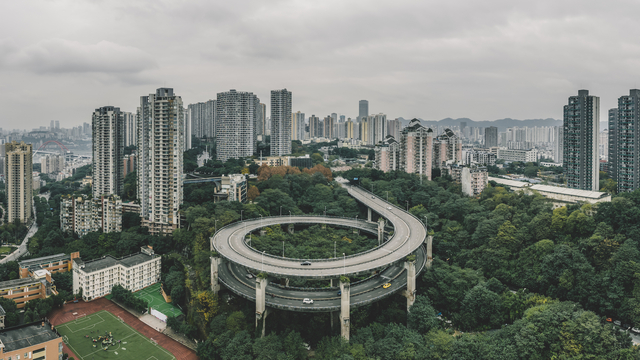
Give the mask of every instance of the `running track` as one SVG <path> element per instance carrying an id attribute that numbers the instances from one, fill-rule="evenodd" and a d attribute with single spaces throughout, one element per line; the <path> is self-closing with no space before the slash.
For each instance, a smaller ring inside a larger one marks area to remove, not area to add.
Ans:
<path id="1" fill-rule="evenodd" d="M 177 360 L 197 360 L 199 359 L 194 351 L 147 325 L 134 316 L 106 298 L 100 298 L 89 302 L 80 301 L 77 303 L 69 303 L 58 309 L 53 310 L 49 317 L 49 321 L 55 326 L 74 320 L 73 312 L 90 315 L 102 310 L 106 310 L 113 314 L 122 318 L 130 326 L 148 338 L 152 338 L 157 341 L 159 345 L 173 354 Z M 80 359 L 63 343 L 63 352 L 71 354 L 77 359 Z"/>

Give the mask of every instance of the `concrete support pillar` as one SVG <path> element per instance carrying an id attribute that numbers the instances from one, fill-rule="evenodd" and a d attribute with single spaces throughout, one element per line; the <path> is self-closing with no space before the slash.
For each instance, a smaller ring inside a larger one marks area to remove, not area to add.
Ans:
<path id="1" fill-rule="evenodd" d="M 258 320 L 262 319 L 266 314 L 266 289 L 268 281 L 265 277 L 265 279 L 258 277 L 256 279 L 256 321 L 255 325 L 257 329 L 258 324 Z"/>
<path id="2" fill-rule="evenodd" d="M 415 261 L 405 261 L 405 267 L 407 274 L 407 288 L 403 294 L 407 299 L 407 311 L 409 312 L 410 307 L 414 304 L 415 300 L 416 284 L 416 272 Z"/>
<path id="3" fill-rule="evenodd" d="M 340 281 L 341 297 L 341 308 L 340 317 L 341 331 L 341 335 L 345 340 L 349 341 L 350 327 L 350 283 Z"/>
<path id="4" fill-rule="evenodd" d="M 368 221 L 371 222 L 372 220 L 372 212 L 371 208 L 368 208 Z"/>
<path id="5" fill-rule="evenodd" d="M 384 218 L 380 217 L 378 221 L 378 237 L 379 247 L 384 241 L 384 230 L 386 222 L 385 222 Z"/>
<path id="6" fill-rule="evenodd" d="M 289 287 L 289 278 L 285 278 L 285 287 Z"/>
<path id="7" fill-rule="evenodd" d="M 218 293 L 220 289 L 219 278 L 219 267 L 223 265 L 223 259 L 221 258 L 215 257 L 211 257 L 211 289 L 214 293 Z"/>
<path id="8" fill-rule="evenodd" d="M 265 310 L 262 317 L 262 330 L 261 337 L 265 337 L 266 331 L 266 320 L 268 313 L 268 309 L 265 308 Z"/>
<path id="9" fill-rule="evenodd" d="M 431 267 L 433 259 L 432 256 L 432 247 L 433 235 L 429 235 L 427 238 L 427 258 L 426 267 L 429 268 Z"/>
<path id="10" fill-rule="evenodd" d="M 293 235 L 295 230 L 294 225 L 295 224 L 289 224 L 288 227 L 288 232 Z"/>

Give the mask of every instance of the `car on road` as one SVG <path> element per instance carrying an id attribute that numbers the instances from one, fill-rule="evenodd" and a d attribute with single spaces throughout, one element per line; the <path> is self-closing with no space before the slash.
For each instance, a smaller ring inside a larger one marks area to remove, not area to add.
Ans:
<path id="1" fill-rule="evenodd" d="M 252 279 L 253 277 L 253 275 L 248 273 L 244 276 L 248 279 Z"/>
<path id="2" fill-rule="evenodd" d="M 640 334 L 640 329 L 636 328 L 637 327 L 633 327 L 629 330 L 632 330 L 630 331 L 636 334 Z"/>
<path id="3" fill-rule="evenodd" d="M 302 302 L 304 303 L 302 304 L 313 304 L 313 300 L 308 298 L 304 298 Z"/>
<path id="4" fill-rule="evenodd" d="M 621 321 L 617 320 L 612 323 L 616 324 L 614 325 L 621 326 Z"/>
<path id="5" fill-rule="evenodd" d="M 388 210 L 392 210 L 392 207 L 387 207 Z"/>
<path id="6" fill-rule="evenodd" d="M 382 287 L 385 289 L 389 288 L 391 285 L 391 283 L 385 283 Z"/>
<path id="7" fill-rule="evenodd" d="M 370 198 L 375 199 L 375 196 L 373 196 Z"/>
<path id="8" fill-rule="evenodd" d="M 300 264 L 301 265 L 306 266 L 311 265 L 311 262 L 309 261 L 305 261 Z"/>

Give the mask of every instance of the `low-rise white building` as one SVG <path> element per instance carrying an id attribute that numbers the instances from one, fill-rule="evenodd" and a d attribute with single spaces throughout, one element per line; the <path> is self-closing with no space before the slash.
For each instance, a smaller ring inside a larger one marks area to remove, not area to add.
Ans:
<path id="1" fill-rule="evenodd" d="M 141 247 L 141 252 L 118 259 L 108 255 L 101 258 L 85 262 L 79 258 L 73 259 L 73 293 L 78 293 L 82 288 L 82 297 L 86 302 L 109 294 L 114 285 L 119 285 L 131 291 L 137 291 L 160 281 L 161 267 L 161 257 L 155 254 L 150 246 Z"/>
<path id="2" fill-rule="evenodd" d="M 246 202 L 247 198 L 247 183 L 245 175 L 239 174 L 229 174 L 231 175 L 221 177 L 221 189 L 220 193 L 224 193 L 228 195 L 228 201 L 233 201 Z"/>
<path id="3" fill-rule="evenodd" d="M 499 148 L 497 154 L 497 158 L 502 159 L 507 161 L 530 162 L 538 162 L 538 151 L 535 149 L 528 150 L 512 149 L 507 149 Z"/>

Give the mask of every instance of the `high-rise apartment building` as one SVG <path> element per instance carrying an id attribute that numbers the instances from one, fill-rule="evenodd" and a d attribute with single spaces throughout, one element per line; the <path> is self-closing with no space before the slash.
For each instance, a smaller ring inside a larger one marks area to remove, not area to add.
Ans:
<path id="1" fill-rule="evenodd" d="M 334 119 L 330 116 L 326 116 L 324 119 L 323 125 L 324 131 L 323 129 L 324 137 L 328 139 L 332 139 L 335 138 L 333 131 L 334 129 Z"/>
<path id="2" fill-rule="evenodd" d="M 7 199 L 7 221 L 11 223 L 19 221 L 24 224 L 31 218 L 32 214 L 33 184 L 32 145 L 21 142 L 14 141 L 5 145 L 5 191 Z"/>
<path id="3" fill-rule="evenodd" d="M 266 135 L 269 130 L 271 125 L 267 122 L 266 111 L 266 106 L 264 103 L 260 103 L 258 109 L 259 111 L 256 117 L 256 135 Z"/>
<path id="4" fill-rule="evenodd" d="M 371 125 L 370 120 L 368 116 L 367 116 L 360 119 L 359 128 L 359 132 L 360 136 L 359 137 L 363 144 L 370 145 L 374 145 L 376 144 L 372 144 Z"/>
<path id="5" fill-rule="evenodd" d="M 600 97 L 589 95 L 589 90 L 579 90 L 578 95 L 569 97 L 568 104 L 564 106 L 564 120 L 563 125 L 564 129 L 563 160 L 564 175 L 568 188 L 597 191 L 599 190 L 599 158 L 598 154 L 599 114 Z"/>
<path id="6" fill-rule="evenodd" d="M 157 234 L 161 232 L 169 233 L 179 225 L 178 210 L 183 201 L 183 164 L 184 120 L 183 105 L 181 97 L 175 95 L 172 88 L 158 88 L 156 93 L 141 97 L 138 113 L 138 192 L 137 197 L 140 202 L 142 225 L 149 227 L 150 233 Z"/>
<path id="7" fill-rule="evenodd" d="M 46 154 L 40 158 L 41 168 L 41 173 L 48 174 L 58 173 L 64 169 L 65 161 L 64 156 L 57 154 Z"/>
<path id="8" fill-rule="evenodd" d="M 609 138 L 608 147 L 608 171 L 609 175 L 614 181 L 618 181 L 617 171 L 618 157 L 618 108 L 608 109 L 608 134 Z"/>
<path id="9" fill-rule="evenodd" d="M 348 139 L 355 139 L 355 132 L 354 132 L 356 123 L 353 122 L 351 118 L 348 118 L 345 122 L 345 138 Z"/>
<path id="10" fill-rule="evenodd" d="M 563 159 L 564 134 L 564 130 L 563 126 L 555 126 L 553 132 L 554 130 L 554 140 L 555 138 L 554 147 L 554 161 L 557 163 L 562 163 Z"/>
<path id="11" fill-rule="evenodd" d="M 292 126 L 291 132 L 291 136 L 292 140 L 299 140 L 301 141 L 305 139 L 305 113 L 298 112 L 292 113 L 291 117 L 292 121 L 291 128 Z"/>
<path id="12" fill-rule="evenodd" d="M 360 120 L 367 117 L 369 114 L 369 104 L 367 100 L 360 100 L 359 103 L 359 113 L 358 120 Z"/>
<path id="13" fill-rule="evenodd" d="M 123 191 L 124 177 L 123 173 L 125 122 L 124 114 L 120 110 L 120 108 L 112 106 L 105 106 L 95 110 L 92 116 L 92 131 L 93 177 L 92 189 L 93 197 L 97 198 L 103 195 L 107 195 L 114 194 L 120 196 Z"/>
<path id="14" fill-rule="evenodd" d="M 216 100 L 211 100 L 188 105 L 187 110 L 188 114 L 187 117 L 191 123 L 191 134 L 199 138 L 212 138 L 216 136 Z"/>
<path id="15" fill-rule="evenodd" d="M 616 176 L 618 192 L 630 192 L 640 188 L 640 140 L 640 106 L 640 89 L 631 89 L 629 96 L 621 96 L 618 100 L 616 138 L 617 142 L 616 147 Z"/>
<path id="16" fill-rule="evenodd" d="M 497 147 L 498 145 L 498 128 L 493 126 L 485 128 L 485 148 Z"/>
<path id="17" fill-rule="evenodd" d="M 136 145 L 137 135 L 137 118 L 135 113 L 129 112 L 121 112 L 123 116 L 124 120 L 124 126 L 123 130 L 124 134 L 124 145 L 125 147 L 129 146 Z"/>
<path id="18" fill-rule="evenodd" d="M 375 145 L 375 165 L 376 169 L 386 172 L 392 171 L 399 170 L 400 150 L 400 144 L 391 136 L 387 136 L 384 140 Z"/>
<path id="19" fill-rule="evenodd" d="M 291 154 L 292 126 L 292 93 L 285 88 L 281 90 L 271 90 L 271 135 L 270 142 L 271 156 L 279 156 Z"/>
<path id="20" fill-rule="evenodd" d="M 323 137 L 323 133 L 324 129 L 320 126 L 321 123 L 319 118 L 314 115 L 312 115 L 309 119 L 309 138 L 311 139 L 321 137 Z"/>
<path id="21" fill-rule="evenodd" d="M 371 125 L 371 130 L 370 136 L 371 140 L 371 144 L 374 145 L 384 140 L 387 134 L 387 118 L 385 114 L 381 113 L 373 116 L 369 116 L 369 120 Z"/>
<path id="22" fill-rule="evenodd" d="M 447 128 L 444 132 L 433 140 L 433 168 L 440 168 L 446 165 L 446 162 L 450 161 L 456 163 L 461 163 L 462 159 L 462 141 L 453 131 Z"/>
<path id="23" fill-rule="evenodd" d="M 233 89 L 227 92 L 222 92 L 217 94 L 217 107 L 216 118 L 218 123 L 217 148 L 217 159 L 224 162 L 231 158 L 242 158 L 252 156 L 256 149 L 256 132 L 255 125 L 258 120 L 261 107 L 260 101 L 257 96 L 250 92 L 239 92 Z"/>
<path id="24" fill-rule="evenodd" d="M 396 119 L 392 120 L 388 120 L 387 123 L 387 135 L 388 135 L 392 136 L 395 140 L 400 138 L 401 124 L 399 119 Z"/>
<path id="25" fill-rule="evenodd" d="M 431 180 L 433 147 L 433 131 L 421 125 L 420 120 L 413 119 L 408 126 L 401 131 L 400 146 L 400 155 L 399 168 L 404 172 L 424 175 L 429 180 Z"/>

